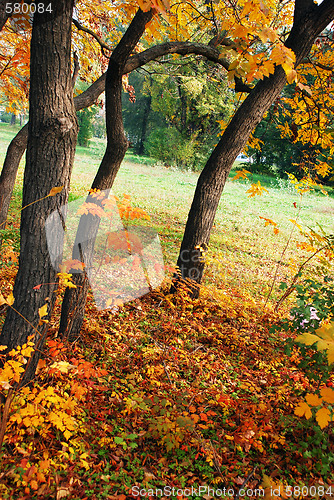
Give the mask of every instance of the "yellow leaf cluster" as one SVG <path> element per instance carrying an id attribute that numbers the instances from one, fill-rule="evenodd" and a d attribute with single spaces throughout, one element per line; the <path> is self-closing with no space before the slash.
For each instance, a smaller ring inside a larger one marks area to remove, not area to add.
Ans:
<path id="1" fill-rule="evenodd" d="M 77 404 L 73 397 L 64 397 L 56 392 L 54 387 L 49 386 L 45 389 L 38 387 L 31 388 L 26 387 L 19 393 L 13 404 L 14 411 L 9 420 L 10 424 L 20 426 L 38 428 L 40 433 L 46 435 L 50 429 L 50 427 L 54 427 L 62 432 L 66 439 L 70 438 L 76 426 L 76 422 L 73 415 L 75 413 Z"/>
<path id="2" fill-rule="evenodd" d="M 27 362 L 27 359 L 30 357 L 34 350 L 34 344 L 31 340 L 30 336 L 26 343 L 21 346 L 19 346 L 8 353 L 8 357 L 13 359 L 7 359 L 3 366 L 0 370 L 0 386 L 4 389 L 9 389 L 11 386 L 11 382 L 19 383 L 21 375 L 25 370 L 24 366 Z M 6 346 L 0 346 L 0 351 L 6 349 Z"/>
<path id="3" fill-rule="evenodd" d="M 317 334 L 305 333 L 297 337 L 296 341 L 310 346 L 311 345 L 316 344 L 318 350 L 324 350 L 327 352 L 328 362 L 330 364 L 334 363 L 334 322 L 323 324 L 315 333 Z M 304 402 L 300 402 L 295 409 L 295 414 L 298 416 L 304 416 L 308 419 L 312 417 L 311 407 L 317 407 L 326 404 L 334 405 L 334 390 L 329 387 L 323 387 L 320 391 L 320 397 L 315 394 L 307 394 Z M 330 421 L 333 421 L 334 417 L 333 411 L 323 406 L 316 413 L 316 419 L 321 428 L 326 427 Z"/>
<path id="4" fill-rule="evenodd" d="M 76 288 L 76 286 L 72 281 L 72 274 L 64 272 L 59 272 L 61 273 L 57 273 L 57 275 L 59 278 L 60 285 L 71 288 Z M 81 270 L 82 268 L 81 264 L 80 262 Z"/>
<path id="5" fill-rule="evenodd" d="M 326 351 L 328 360 L 328 364 L 334 363 L 334 322 L 323 324 L 317 331 L 316 329 L 316 334 L 304 333 L 296 338 L 296 341 L 309 346 L 315 344 L 319 351 Z"/>
<path id="6" fill-rule="evenodd" d="M 252 184 L 251 187 L 245 192 L 249 193 L 248 197 L 254 197 L 258 195 L 260 196 L 263 195 L 264 192 L 267 192 L 268 194 L 268 190 L 261 185 L 260 181 L 259 180 L 256 184 Z"/>
<path id="7" fill-rule="evenodd" d="M 231 179 L 233 180 L 238 180 L 239 178 L 246 179 L 250 173 L 248 170 L 244 169 L 240 170 L 238 170 L 236 171 L 236 175 Z"/>
<path id="8" fill-rule="evenodd" d="M 309 420 L 312 416 L 312 407 L 318 407 L 325 403 L 334 404 L 334 390 L 328 387 L 323 387 L 320 392 L 322 398 L 315 394 L 306 394 L 306 401 L 300 402 L 295 409 L 294 414 L 301 417 L 304 416 Z M 334 417 L 333 411 L 323 406 L 316 411 L 315 416 L 318 423 L 322 429 L 328 425 L 330 421 L 333 421 Z"/>

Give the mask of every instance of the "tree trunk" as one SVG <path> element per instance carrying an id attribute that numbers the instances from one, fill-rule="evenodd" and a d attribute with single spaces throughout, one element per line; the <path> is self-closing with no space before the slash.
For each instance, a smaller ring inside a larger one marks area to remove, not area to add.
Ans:
<path id="1" fill-rule="evenodd" d="M 13 113 L 12 112 L 11 119 L 11 126 L 15 125 L 16 123 L 16 115 Z"/>
<path id="2" fill-rule="evenodd" d="M 147 130 L 148 120 L 151 109 L 151 105 L 152 97 L 150 92 L 149 95 L 146 100 L 145 105 L 144 114 L 142 122 L 141 130 L 141 134 L 139 143 L 138 154 L 141 155 L 144 153 L 144 145 L 146 140 Z"/>
<path id="3" fill-rule="evenodd" d="M 46 323 L 39 324 L 39 308 L 48 303 L 48 314 L 44 319 L 49 319 L 54 303 L 58 269 L 52 268 L 46 238 L 45 221 L 48 216 L 67 202 L 70 176 L 73 164 L 78 129 L 73 99 L 70 58 L 71 52 L 71 23 L 74 0 L 60 0 L 52 5 L 53 13 L 35 14 L 34 19 L 31 44 L 31 68 L 29 110 L 29 126 L 27 152 L 23 191 L 23 208 L 21 218 L 21 248 L 18 272 L 13 291 L 15 299 L 13 307 L 9 309 L 0 338 L 0 343 L 6 345 L 10 349 L 25 342 L 28 336 L 33 335 L 35 344 L 39 346 L 30 361 L 24 377 L 24 382 L 33 378 L 46 335 Z M 55 248 L 62 248 L 63 234 L 53 234 Z M 61 193 L 51 197 L 46 197 L 52 188 L 63 186 Z M 37 285 L 41 285 L 40 289 L 33 289 Z"/>
<path id="4" fill-rule="evenodd" d="M 28 135 L 28 124 L 26 124 L 18 133 L 11 142 L 8 148 L 2 171 L 0 177 L 0 229 L 5 229 L 10 202 L 17 174 L 18 167 L 27 145 Z M 0 249 L 1 247 L 1 236 L 0 238 Z"/>
<path id="5" fill-rule="evenodd" d="M 8 2 L 8 0 L 0 0 L 0 31 L 1 31 L 7 20 L 10 16 L 9 17 L 9 13 L 6 13 L 6 4 L 11 4 L 11 8 L 13 6 L 14 2 Z"/>
<path id="6" fill-rule="evenodd" d="M 106 78 L 106 115 L 107 145 L 105 153 L 92 185 L 92 189 L 109 190 L 112 186 L 128 147 L 128 142 L 124 133 L 122 114 L 122 75 L 128 58 L 140 39 L 145 30 L 146 25 L 152 17 L 152 11 L 144 13 L 139 9 L 129 27 L 110 57 Z M 71 340 L 75 338 L 81 330 L 88 289 L 88 281 L 84 273 L 78 274 L 73 274 L 73 281 L 77 288 L 67 288 L 63 300 L 59 332 L 63 337 L 67 337 Z M 74 246 L 73 259 L 81 260 L 83 256 L 86 267 L 90 264 L 96 236 L 99 225 L 99 218 L 90 214 L 81 216 Z M 79 241 L 83 242 L 79 252 L 83 255 L 78 255 Z M 88 198 L 91 203 L 95 200 Z"/>
<path id="7" fill-rule="evenodd" d="M 282 90 L 286 82 L 286 77 L 282 67 L 278 66 L 273 74 L 259 82 L 245 100 L 235 114 L 206 164 L 198 180 L 193 200 L 188 217 L 177 263 L 178 272 L 174 279 L 171 291 L 174 292 L 180 284 L 186 284 L 192 297 L 197 297 L 199 293 L 199 286 L 201 282 L 205 265 L 204 253 L 208 247 L 210 236 L 221 195 L 230 171 L 237 156 L 244 148 L 251 133 Z M 315 39 L 333 18 L 334 12 L 333 2 L 326 0 L 317 8 L 312 1 L 308 10 L 304 10 L 302 16 L 299 11 L 300 4 L 303 0 L 296 0 L 296 7 L 298 14 L 291 32 L 286 42 L 286 46 L 292 49 L 296 55 L 296 67 L 309 52 Z M 327 16 L 324 10 L 327 6 Z"/>

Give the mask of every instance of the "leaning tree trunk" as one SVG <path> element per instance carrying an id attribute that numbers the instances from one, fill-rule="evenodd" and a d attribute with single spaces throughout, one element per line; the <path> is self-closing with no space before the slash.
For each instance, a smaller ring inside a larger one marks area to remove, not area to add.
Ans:
<path id="1" fill-rule="evenodd" d="M 128 142 L 124 133 L 122 114 L 122 77 L 128 58 L 140 39 L 145 30 L 146 25 L 152 17 L 152 11 L 144 12 L 138 11 L 110 58 L 106 78 L 106 115 L 107 145 L 105 153 L 92 185 L 92 189 L 109 190 L 112 186 L 128 147 Z M 71 340 L 75 338 L 81 330 L 89 285 L 86 273 L 73 274 L 73 281 L 77 288 L 67 288 L 63 300 L 59 332 L 63 337 L 67 337 Z M 95 240 L 99 225 L 99 218 L 88 214 L 81 217 L 77 233 L 81 242 L 85 242 L 80 248 L 79 256 L 79 241 L 75 240 L 73 258 L 81 261 L 82 257 L 87 268 L 91 261 Z"/>
<path id="2" fill-rule="evenodd" d="M 180 284 L 186 284 L 192 297 L 197 298 L 205 264 L 204 253 L 207 249 L 218 205 L 229 173 L 237 156 L 244 148 L 252 131 L 261 120 L 264 114 L 281 92 L 286 83 L 286 77 L 282 67 L 278 66 L 273 74 L 258 83 L 242 104 L 235 114 L 206 164 L 199 178 L 188 217 L 177 263 L 178 271 L 173 280 L 172 291 L 176 290 Z M 315 39 L 334 17 L 334 2 L 326 0 L 318 7 L 308 0 L 296 0 L 294 25 L 285 45 L 296 53 L 296 67 L 309 52 Z"/>
<path id="3" fill-rule="evenodd" d="M 5 228 L 10 203 L 18 169 L 19 164 L 27 146 L 28 132 L 28 124 L 26 124 L 17 134 L 13 139 L 8 147 L 6 157 L 0 177 L 0 230 Z M 0 238 L 0 248 L 1 246 L 1 236 Z"/>
<path id="4" fill-rule="evenodd" d="M 30 380 L 34 375 L 46 333 L 46 323 L 40 325 L 39 308 L 47 304 L 48 314 L 43 320 L 49 317 L 53 308 L 58 271 L 52 267 L 46 239 L 45 221 L 49 215 L 67 202 L 70 176 L 73 164 L 78 128 L 73 100 L 70 59 L 71 51 L 71 23 L 74 0 L 60 0 L 52 4 L 53 13 L 35 14 L 32 33 L 31 48 L 31 67 L 29 109 L 29 127 L 26 164 L 23 191 L 23 208 L 21 218 L 21 248 L 18 272 L 13 291 L 15 299 L 13 307 L 9 309 L 0 338 L 0 343 L 12 348 L 25 342 L 28 336 L 33 335 L 35 343 L 38 347 L 31 359 L 23 381 Z M 53 234 L 55 250 L 62 245 L 62 234 Z M 52 188 L 63 186 L 63 190 L 55 196 L 47 196 Z M 37 285 L 41 285 L 38 289 L 34 289 Z"/>

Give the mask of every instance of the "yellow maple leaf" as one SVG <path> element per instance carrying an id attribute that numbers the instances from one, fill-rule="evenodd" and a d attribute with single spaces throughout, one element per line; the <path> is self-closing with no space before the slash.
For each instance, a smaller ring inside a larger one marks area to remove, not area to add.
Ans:
<path id="1" fill-rule="evenodd" d="M 305 399 L 306 399 L 307 404 L 311 406 L 317 406 L 321 405 L 322 401 L 321 397 L 320 399 L 316 394 L 307 394 Z"/>
<path id="2" fill-rule="evenodd" d="M 0 306 L 7 303 L 6 299 L 5 299 L 1 293 L 0 291 Z"/>
<path id="3" fill-rule="evenodd" d="M 13 293 L 12 293 L 7 297 L 7 301 L 6 301 L 9 306 L 12 306 L 15 300 L 14 295 L 13 297 Z"/>
<path id="4" fill-rule="evenodd" d="M 333 322 L 322 325 L 319 329 L 316 330 L 317 335 L 323 339 L 331 340 L 334 341 L 334 322 Z"/>
<path id="5" fill-rule="evenodd" d="M 332 404 L 334 403 L 334 390 L 329 387 L 325 387 L 320 390 L 321 395 L 326 402 Z"/>
<path id="6" fill-rule="evenodd" d="M 304 334 L 297 336 L 295 340 L 297 342 L 299 342 L 306 345 L 312 345 L 320 341 L 320 338 L 316 335 L 308 333 L 304 333 Z"/>
<path id="7" fill-rule="evenodd" d="M 306 345 L 311 345 L 315 343 L 317 344 L 316 346 L 319 351 L 326 350 L 327 357 L 329 365 L 334 363 L 334 330 L 333 323 L 324 325 L 316 331 L 317 335 L 305 333 L 297 337 L 295 340 L 302 343 Z"/>
<path id="8" fill-rule="evenodd" d="M 331 420 L 331 414 L 328 408 L 322 408 L 318 410 L 316 414 L 316 419 L 321 428 L 322 429 L 326 427 Z"/>
<path id="9" fill-rule="evenodd" d="M 64 186 L 60 186 L 58 187 L 54 187 L 52 188 L 47 196 L 50 197 L 50 196 L 54 196 L 59 193 L 63 190 Z"/>
<path id="10" fill-rule="evenodd" d="M 24 417 L 22 421 L 23 423 L 26 427 L 30 427 L 31 423 L 31 419 L 28 417 Z"/>
<path id="11" fill-rule="evenodd" d="M 59 370 L 62 373 L 68 373 L 70 369 L 76 368 L 75 367 L 75 365 L 73 365 L 65 361 L 59 361 L 61 362 L 56 362 L 51 365 L 51 368 L 55 368 Z"/>
<path id="12" fill-rule="evenodd" d="M 40 319 L 48 314 L 47 309 L 47 303 L 42 306 L 42 307 L 38 309 Z"/>
<path id="13" fill-rule="evenodd" d="M 310 419 L 312 417 L 312 413 L 310 408 L 306 402 L 302 402 L 298 404 L 299 405 L 295 408 L 294 413 L 295 415 L 300 416 L 300 417 L 305 416 L 306 419 Z"/>

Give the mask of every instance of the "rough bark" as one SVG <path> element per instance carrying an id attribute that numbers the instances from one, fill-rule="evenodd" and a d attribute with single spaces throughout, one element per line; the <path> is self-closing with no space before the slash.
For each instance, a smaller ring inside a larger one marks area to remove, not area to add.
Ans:
<path id="1" fill-rule="evenodd" d="M 6 22 L 10 16 L 7 12 L 6 14 L 6 3 L 10 3 L 14 4 L 14 2 L 8 2 L 8 0 L 0 0 L 0 32 L 4 26 Z"/>
<path id="2" fill-rule="evenodd" d="M 5 229 L 10 202 L 16 178 L 19 164 L 27 146 L 28 130 L 28 124 L 26 124 L 18 133 L 11 142 L 7 150 L 6 157 L 0 177 L 0 229 Z M 1 246 L 1 236 L 0 238 L 0 248 Z"/>
<path id="3" fill-rule="evenodd" d="M 145 13 L 138 9 L 138 11 L 110 58 L 106 78 L 106 116 L 107 144 L 105 153 L 92 185 L 92 189 L 109 190 L 112 186 L 128 147 L 128 142 L 124 133 L 122 114 L 122 77 L 127 60 L 143 34 L 146 25 L 152 17 L 152 11 Z M 71 341 L 80 332 L 84 316 L 84 312 L 89 284 L 85 273 L 73 274 L 73 281 L 78 288 L 67 288 L 63 300 L 59 333 L 64 337 L 68 337 Z M 77 238 L 74 245 L 73 258 L 79 260 L 83 258 L 86 268 L 90 265 L 95 239 L 99 225 L 99 218 L 89 214 L 81 217 L 77 233 Z M 85 242 L 79 249 L 79 239 Z"/>
<path id="4" fill-rule="evenodd" d="M 208 45 L 189 42 L 167 42 L 153 47 L 133 56 L 129 57 L 123 69 L 123 74 L 126 74 L 164 55 L 174 53 L 182 55 L 196 54 L 205 57 L 209 60 L 215 62 L 228 70 L 229 62 L 223 58 L 219 58 L 219 50 L 213 47 Z M 8 214 L 8 210 L 20 161 L 26 148 L 28 133 L 28 124 L 22 128 L 10 143 L 0 177 L 0 229 L 4 229 Z M 106 72 L 101 77 L 92 84 L 88 89 L 78 96 L 74 98 L 76 112 L 92 105 L 105 90 Z M 240 82 L 236 86 L 236 91 L 250 91 L 250 88 Z"/>
<path id="5" fill-rule="evenodd" d="M 46 239 L 45 221 L 48 216 L 67 202 L 70 176 L 73 164 L 78 127 L 74 107 L 70 59 L 71 49 L 71 23 L 74 0 L 59 0 L 53 7 L 53 13 L 35 14 L 32 33 L 31 48 L 31 70 L 29 108 L 29 127 L 26 162 L 23 190 L 23 206 L 27 206 L 21 212 L 21 248 L 18 272 L 13 291 L 15 299 L 13 308 L 9 309 L 0 338 L 0 343 L 12 348 L 25 342 L 29 335 L 33 335 L 38 348 L 31 359 L 23 381 L 30 380 L 34 375 L 45 337 L 47 324 L 39 325 L 39 308 L 48 303 L 48 316 L 42 319 L 48 319 L 53 308 L 57 278 L 57 270 L 52 267 Z M 64 185 L 62 192 L 52 197 L 46 197 L 52 188 Z M 62 245 L 62 234 L 54 234 L 54 245 Z M 38 290 L 33 289 L 37 285 L 42 285 Z"/>
<path id="6" fill-rule="evenodd" d="M 199 178 L 188 217 L 177 263 L 179 271 L 174 280 L 172 291 L 176 290 L 181 283 L 188 285 L 190 296 L 197 297 L 199 292 L 198 286 L 201 282 L 205 263 L 203 252 L 207 249 L 214 220 L 220 199 L 229 173 L 237 156 L 244 148 L 251 133 L 284 87 L 286 83 L 286 76 L 280 65 L 273 74 L 258 83 L 242 104 L 235 114 L 209 159 Z M 318 7 L 314 4 L 310 5 L 308 10 L 301 11 L 301 6 L 307 3 L 300 0 L 296 0 L 296 18 L 291 32 L 286 42 L 286 46 L 293 50 L 296 56 L 296 67 L 309 52 L 315 39 L 334 17 L 334 3 L 326 0 Z"/>

